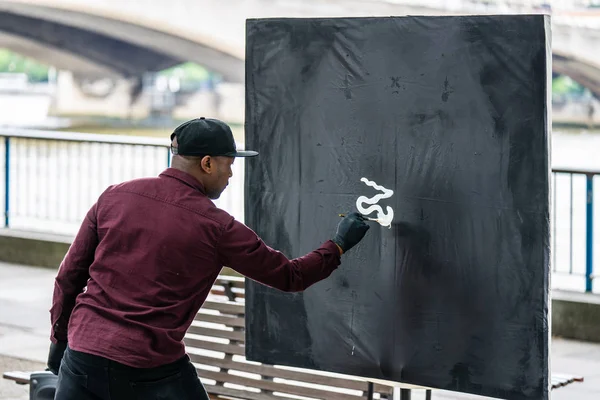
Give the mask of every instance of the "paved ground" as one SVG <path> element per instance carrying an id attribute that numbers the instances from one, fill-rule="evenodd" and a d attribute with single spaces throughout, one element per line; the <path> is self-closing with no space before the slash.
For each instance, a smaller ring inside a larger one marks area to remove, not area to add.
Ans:
<path id="1" fill-rule="evenodd" d="M 12 370 L 44 370 L 49 342 L 49 312 L 55 271 L 49 269 L 19 266 L 0 263 L 0 372 Z M 562 373 L 579 374 L 585 377 L 585 383 L 577 383 L 552 392 L 552 400 L 600 400 L 600 344 L 587 343 L 553 338 L 552 343 L 552 373 Z M 27 387 L 19 386 L 5 380 L 0 380 L 0 400 L 28 400 Z M 476 399 L 484 399 L 479 396 L 457 395 L 453 393 L 441 391 L 434 391 L 433 400 Z M 424 393 L 418 391 L 412 395 L 413 400 L 425 399 Z"/>
<path id="2" fill-rule="evenodd" d="M 0 374 L 9 371 L 21 370 L 26 371 L 41 371 L 45 369 L 45 360 L 47 355 L 49 343 L 49 305 L 51 301 L 53 280 L 55 272 L 47 269 L 18 266 L 0 263 Z M 29 400 L 28 387 L 15 384 L 11 381 L 0 379 L 0 400 Z"/>
<path id="3" fill-rule="evenodd" d="M 45 364 L 40 362 L 26 360 L 4 356 L 0 356 L 0 375 L 8 371 L 14 371 L 18 370 L 25 371 L 41 371 L 45 369 Z M 0 399 L 5 400 L 29 400 L 29 387 L 25 385 L 18 385 L 6 379 L 0 379 Z"/>

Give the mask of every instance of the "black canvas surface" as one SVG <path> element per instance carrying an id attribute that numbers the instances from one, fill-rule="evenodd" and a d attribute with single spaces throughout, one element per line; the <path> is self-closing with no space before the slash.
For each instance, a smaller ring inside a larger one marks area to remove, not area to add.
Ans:
<path id="1" fill-rule="evenodd" d="M 248 360 L 322 370 L 508 399 L 548 399 L 549 313 L 549 154 L 548 77 L 550 72 L 549 21 L 545 16 L 484 16 L 305 19 L 256 19 L 247 21 L 246 90 L 246 147 L 260 151 L 260 157 L 246 165 L 246 223 L 268 244 L 292 258 L 303 256 L 334 235 L 340 214 L 355 210 L 359 196 L 373 197 L 381 192 L 363 182 L 361 177 L 394 191 L 392 196 L 378 201 L 384 213 L 389 205 L 395 214 L 390 229 L 373 222 L 363 242 L 342 256 L 342 265 L 329 277 L 301 293 L 284 293 L 247 280 L 246 332 Z"/>

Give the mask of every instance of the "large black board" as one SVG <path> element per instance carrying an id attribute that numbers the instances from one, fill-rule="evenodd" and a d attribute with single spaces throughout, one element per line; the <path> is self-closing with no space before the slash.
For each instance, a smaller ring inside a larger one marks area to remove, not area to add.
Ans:
<path id="1" fill-rule="evenodd" d="M 269 244 L 291 257 L 302 256 L 333 235 L 340 213 L 354 209 L 357 197 L 380 193 L 359 181 L 363 176 L 396 192 L 378 204 L 393 207 L 395 214 L 391 230 L 374 224 L 361 244 L 343 256 L 341 267 L 328 278 L 302 293 L 286 294 L 247 280 L 246 349 L 248 360 L 323 370 L 511 399 L 548 399 L 549 193 L 549 147 L 548 78 L 550 73 L 549 22 L 545 16 L 460 16 L 454 17 L 349 18 L 329 19 L 256 19 L 247 21 L 246 86 L 246 146 L 260 151 L 260 158 L 246 165 L 246 222 Z"/>

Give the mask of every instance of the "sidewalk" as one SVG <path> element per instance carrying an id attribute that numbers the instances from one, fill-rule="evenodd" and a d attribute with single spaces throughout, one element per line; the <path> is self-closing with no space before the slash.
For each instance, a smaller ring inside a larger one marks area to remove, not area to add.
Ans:
<path id="1" fill-rule="evenodd" d="M 49 305 L 51 301 L 54 276 L 56 272 L 48 269 L 18 266 L 0 263 L 0 375 L 7 371 L 21 370 L 25 371 L 44 370 L 49 346 Z M 29 400 L 29 386 L 18 385 L 11 381 L 0 379 L 0 400 Z"/>
<path id="2" fill-rule="evenodd" d="M 44 370 L 48 351 L 50 326 L 49 315 L 55 270 L 6 264 L 0 262 L 0 372 L 12 370 Z M 552 338 L 551 363 L 552 372 L 584 376 L 585 381 L 552 391 L 552 400 L 600 400 L 600 344 L 581 342 Z M 0 400 L 29 400 L 27 387 L 17 385 L 0 378 Z M 435 390 L 431 399 L 438 400 L 471 399 L 485 399 L 480 396 L 461 395 L 450 392 Z M 425 399 L 424 394 L 414 391 L 412 398 L 416 400 Z"/>
<path id="3" fill-rule="evenodd" d="M 14 371 L 18 370 L 25 371 L 40 371 L 45 369 L 45 364 L 43 363 L 32 361 L 13 358 L 12 357 L 0 356 L 0 375 L 8 371 Z M 11 381 L 4 379 L 0 379 L 0 399 L 5 400 L 29 400 L 29 386 L 25 385 L 18 385 Z"/>

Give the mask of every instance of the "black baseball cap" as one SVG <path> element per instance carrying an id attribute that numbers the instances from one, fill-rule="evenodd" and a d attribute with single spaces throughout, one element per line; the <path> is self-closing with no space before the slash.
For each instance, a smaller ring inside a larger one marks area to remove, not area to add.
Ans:
<path id="1" fill-rule="evenodd" d="M 222 121 L 215 119 L 202 117 L 185 122 L 177 127 L 170 136 L 171 142 L 177 136 L 177 147 L 171 146 L 171 151 L 173 154 L 193 156 L 217 156 L 240 157 L 250 157 L 257 156 L 259 152 L 253 151 L 237 151 L 236 144 L 230 127 Z"/>

